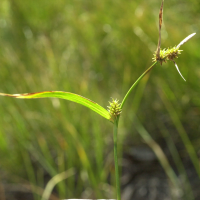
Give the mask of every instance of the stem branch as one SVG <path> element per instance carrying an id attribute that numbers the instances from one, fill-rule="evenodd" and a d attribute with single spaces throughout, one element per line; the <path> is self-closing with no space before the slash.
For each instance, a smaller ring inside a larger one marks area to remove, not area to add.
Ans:
<path id="1" fill-rule="evenodd" d="M 122 109 L 125 102 L 127 98 L 132 90 L 139 82 L 153 67 L 157 64 L 157 60 L 156 62 L 151 65 L 153 66 L 151 66 L 137 79 L 126 94 L 121 104 L 121 109 Z"/>

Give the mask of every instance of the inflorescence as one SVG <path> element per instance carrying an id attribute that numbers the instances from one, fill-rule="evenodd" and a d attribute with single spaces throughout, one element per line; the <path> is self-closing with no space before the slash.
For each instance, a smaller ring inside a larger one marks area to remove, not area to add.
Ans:
<path id="1" fill-rule="evenodd" d="M 121 103 L 118 103 L 119 100 L 116 99 L 115 101 L 112 97 L 112 102 L 109 102 L 110 106 L 106 106 L 108 107 L 108 112 L 110 113 L 111 117 L 115 117 L 114 118 L 121 114 L 122 111 L 120 105 L 121 107 Z"/>
<path id="2" fill-rule="evenodd" d="M 183 51 L 178 49 L 180 48 L 176 46 L 170 49 L 169 48 L 167 49 L 161 49 L 160 51 L 160 55 L 159 59 L 157 56 L 157 52 L 156 52 L 152 55 L 154 56 L 153 58 L 153 62 L 158 61 L 161 63 L 162 66 L 162 62 L 166 62 L 168 60 L 175 61 L 172 59 L 178 58 L 178 55 L 182 53 L 180 52 Z"/>

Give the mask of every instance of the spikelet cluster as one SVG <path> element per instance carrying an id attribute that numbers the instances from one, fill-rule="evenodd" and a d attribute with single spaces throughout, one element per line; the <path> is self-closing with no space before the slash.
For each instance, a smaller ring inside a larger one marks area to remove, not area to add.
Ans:
<path id="1" fill-rule="evenodd" d="M 170 49 L 169 48 L 167 49 L 161 49 L 160 52 L 160 58 L 157 57 L 157 52 L 154 53 L 153 62 L 158 61 L 160 61 L 161 65 L 163 63 L 161 62 L 166 62 L 168 60 L 172 60 L 179 57 L 177 56 L 182 53 L 180 52 L 183 51 L 178 49 L 180 48 L 176 46 Z"/>
<path id="2" fill-rule="evenodd" d="M 110 106 L 108 106 L 108 112 L 110 113 L 111 117 L 115 117 L 121 114 L 121 112 L 122 112 L 120 107 L 121 105 L 122 104 L 117 102 L 120 100 L 115 99 L 117 100 L 112 99 L 112 102 L 109 102 Z"/>

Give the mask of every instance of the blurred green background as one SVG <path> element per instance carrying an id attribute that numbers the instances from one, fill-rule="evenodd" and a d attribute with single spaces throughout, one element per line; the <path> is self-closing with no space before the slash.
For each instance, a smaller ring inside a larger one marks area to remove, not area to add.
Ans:
<path id="1" fill-rule="evenodd" d="M 152 63 L 152 55 L 156 49 L 158 38 L 158 14 L 161 2 L 157 0 L 146 1 L 142 0 L 127 1 L 111 0 L 92 1 L 88 0 L 37 0 L 33 1 L 15 0 L 0 0 L 0 92 L 9 93 L 22 93 L 54 90 L 67 91 L 82 95 L 98 103 L 106 108 L 111 97 L 122 100 L 127 91 L 134 82 Z M 51 199 L 68 198 L 115 198 L 115 189 L 112 131 L 112 124 L 100 116 L 86 108 L 68 101 L 55 99 L 21 100 L 4 97 L 0 97 L 0 196 L 4 199 L 17 199 L 12 192 L 32 193 L 34 199 L 40 199 L 49 180 L 65 170 L 69 177 L 58 183 L 54 189 Z M 167 0 L 164 4 L 162 35 L 162 48 L 173 47 L 191 33 L 197 32 L 196 36 L 180 48 L 184 50 L 176 62 L 187 82 L 183 81 L 172 62 L 157 65 L 132 93 L 125 105 L 120 119 L 119 132 L 119 144 L 121 148 L 121 156 L 129 151 L 132 146 L 148 145 L 157 151 L 149 141 L 154 141 L 157 145 L 161 140 L 169 150 L 169 154 L 174 160 L 175 164 L 174 169 L 166 167 L 165 173 L 175 170 L 179 175 L 187 177 L 185 173 L 183 159 L 190 159 L 193 167 L 200 176 L 199 170 L 200 138 L 200 100 L 199 96 L 200 88 L 200 50 L 199 46 L 200 38 L 198 33 L 200 28 L 200 4 L 198 0 Z M 162 155 L 159 159 L 164 168 L 166 163 L 162 164 Z M 123 166 L 123 158 L 119 165 Z M 69 170 L 74 170 L 71 176 Z"/>

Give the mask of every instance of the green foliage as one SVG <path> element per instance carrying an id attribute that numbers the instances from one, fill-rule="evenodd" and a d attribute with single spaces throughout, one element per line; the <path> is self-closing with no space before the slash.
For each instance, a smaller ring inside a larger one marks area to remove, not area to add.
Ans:
<path id="1" fill-rule="evenodd" d="M 0 93 L 0 95 L 5 96 L 13 97 L 21 99 L 26 99 L 45 98 L 56 98 L 65 99 L 82 105 L 89 108 L 105 118 L 112 121 L 110 118 L 111 118 L 109 112 L 99 105 L 93 101 L 91 101 L 91 100 L 81 96 L 80 95 L 67 92 L 57 91 L 43 91 L 45 92 L 32 93 L 20 94 L 16 94 L 12 95 L 10 94 Z"/>
<path id="2" fill-rule="evenodd" d="M 110 97 L 117 98 L 121 102 L 128 89 L 139 76 L 151 63 L 152 54 L 156 49 L 158 34 L 157 25 L 160 2 L 156 1 L 114 1 L 110 0 L 94 1 L 76 1 L 52 0 L 46 1 L 1 0 L 0 13 L 0 63 L 1 69 L 0 78 L 1 92 L 10 93 L 17 93 L 61 90 L 76 93 L 94 100 L 105 108 Z M 8 183 L 29 185 L 36 194 L 35 198 L 41 199 L 41 192 L 37 188 L 44 190 L 46 184 L 52 177 L 74 167 L 76 174 L 59 183 L 56 188 L 57 196 L 61 198 L 113 198 L 114 191 L 110 185 L 114 185 L 114 172 L 113 167 L 111 122 L 105 125 L 105 120 L 82 106 L 78 106 L 71 102 L 56 99 L 24 100 L 18 100 L 10 98 L 1 98 L 0 116 L 0 154 L 2 179 Z M 164 138 L 170 139 L 171 143 L 178 144 L 182 148 L 178 156 L 185 159 L 186 150 L 181 139 L 186 132 L 196 152 L 199 150 L 199 108 L 200 104 L 199 93 L 199 78 L 200 74 L 199 63 L 199 35 L 183 46 L 184 53 L 179 60 L 179 65 L 183 74 L 187 78 L 187 83 L 183 82 L 175 72 L 174 64 L 170 63 L 155 66 L 152 75 L 144 79 L 138 86 L 139 90 L 132 92 L 124 105 L 119 124 L 122 134 L 118 136 L 120 143 L 126 149 L 130 144 L 138 145 L 143 142 L 137 131 L 139 126 L 134 123 L 134 112 L 155 141 L 162 138 L 163 132 L 168 131 L 170 136 Z M 194 1 L 178 2 L 170 0 L 165 2 L 164 13 L 164 24 L 162 38 L 162 47 L 173 46 L 188 34 L 195 31 L 199 33 L 199 4 Z M 182 166 L 179 162 L 176 166 Z"/>

